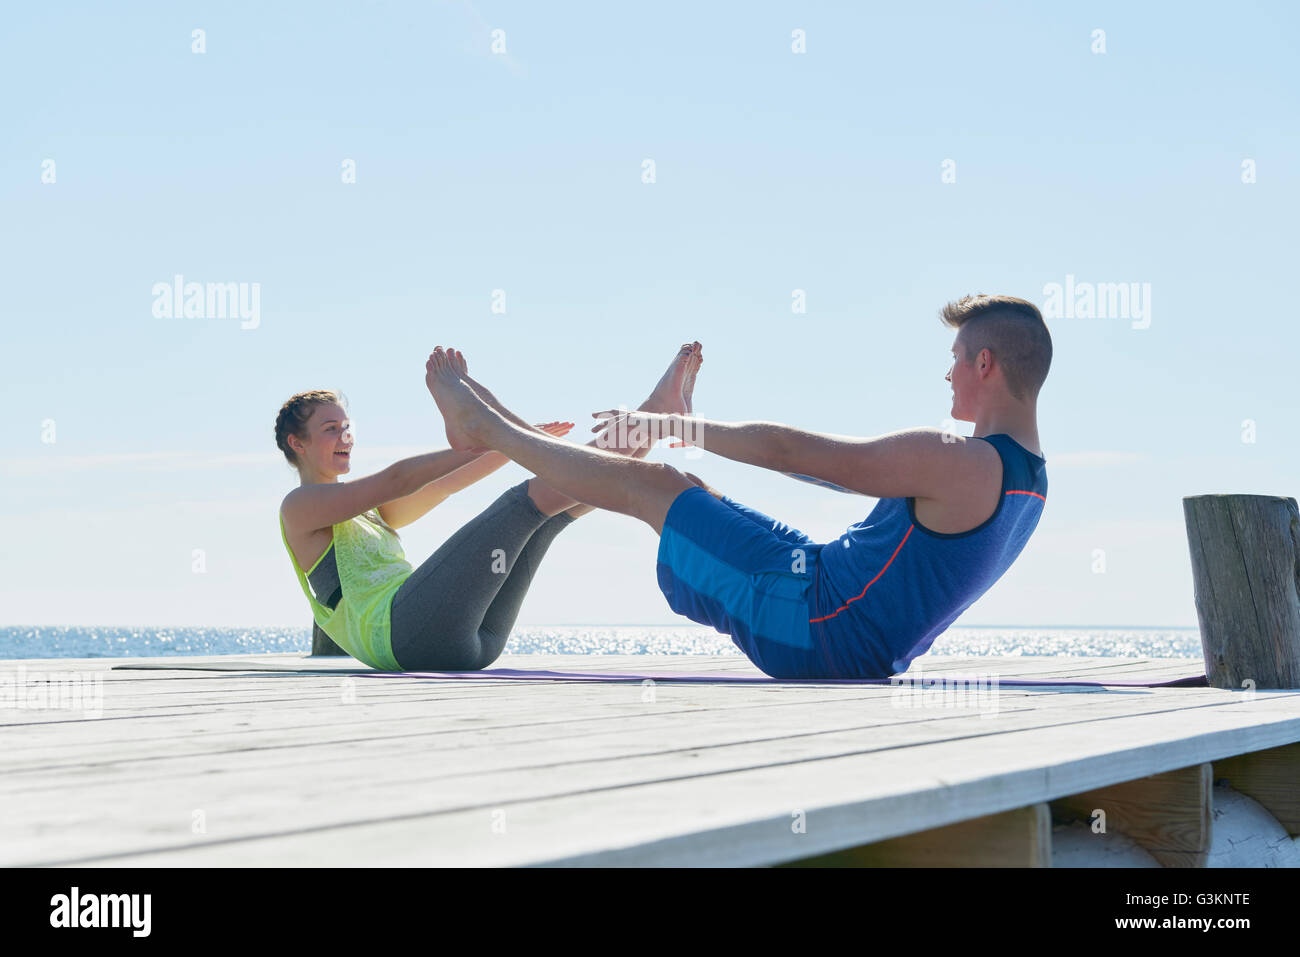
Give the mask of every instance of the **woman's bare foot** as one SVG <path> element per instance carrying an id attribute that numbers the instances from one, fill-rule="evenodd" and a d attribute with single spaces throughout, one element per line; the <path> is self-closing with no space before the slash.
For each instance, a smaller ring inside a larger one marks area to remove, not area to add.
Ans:
<path id="1" fill-rule="evenodd" d="M 426 384 L 445 421 L 448 443 L 453 450 L 469 450 L 490 447 L 486 439 L 491 427 L 491 409 L 460 377 L 450 356 L 439 347 L 429 357 L 426 364 Z"/>
<path id="2" fill-rule="evenodd" d="M 702 362 L 702 346 L 697 340 L 693 345 L 693 354 L 682 387 L 682 394 L 686 414 L 694 413 L 692 403 L 694 387 L 697 373 Z"/>
<path id="3" fill-rule="evenodd" d="M 681 348 L 649 396 L 639 408 L 642 411 L 669 414 L 683 414 L 689 411 L 689 404 L 684 393 L 684 387 L 692 368 L 699 343 L 685 343 Z"/>
<path id="4" fill-rule="evenodd" d="M 638 421 L 636 411 L 667 415 L 690 415 L 693 411 L 692 400 L 695 377 L 702 360 L 702 345 L 697 341 L 683 345 L 647 399 L 633 412 L 608 410 L 604 412 L 595 412 L 592 416 L 603 420 L 592 426 L 591 432 L 596 432 L 613 427 L 620 421 L 634 427 Z"/>

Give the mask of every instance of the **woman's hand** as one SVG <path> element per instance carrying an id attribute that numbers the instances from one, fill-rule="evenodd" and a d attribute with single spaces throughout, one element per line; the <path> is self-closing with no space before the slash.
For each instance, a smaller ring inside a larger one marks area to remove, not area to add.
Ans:
<path id="1" fill-rule="evenodd" d="M 550 435 L 558 437 L 565 435 L 575 426 L 575 423 L 569 422 L 549 422 L 551 423 L 537 424 L 534 427 Z"/>
<path id="2" fill-rule="evenodd" d="M 576 423 L 555 421 L 546 423 L 536 424 L 532 427 L 546 434 L 558 437 L 565 435 L 574 427 Z M 487 447 L 476 447 L 468 450 L 470 454 L 482 455 L 494 451 Z"/>

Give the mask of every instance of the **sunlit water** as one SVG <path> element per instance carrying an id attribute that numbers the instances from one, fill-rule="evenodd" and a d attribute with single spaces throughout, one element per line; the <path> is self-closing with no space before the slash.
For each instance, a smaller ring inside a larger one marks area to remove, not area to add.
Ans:
<path id="1" fill-rule="evenodd" d="M 265 628 L 0 626 L 0 659 L 119 657 L 309 652 L 311 644 L 310 628 Z M 938 637 L 930 652 L 934 654 L 981 656 L 1045 655 L 1143 657 L 1201 657 L 1199 634 L 1196 628 L 980 627 L 958 626 Z M 506 647 L 506 654 L 579 654 L 740 655 L 728 637 L 702 626 L 519 626 Z"/>

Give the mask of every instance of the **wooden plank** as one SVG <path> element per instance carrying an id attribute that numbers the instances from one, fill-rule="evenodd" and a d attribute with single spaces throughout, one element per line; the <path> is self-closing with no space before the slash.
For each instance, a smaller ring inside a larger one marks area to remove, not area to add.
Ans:
<path id="1" fill-rule="evenodd" d="M 444 775 L 520 769 L 567 769 L 576 764 L 686 754 L 703 770 L 724 749 L 746 748 L 766 760 L 789 754 L 801 760 L 866 742 L 867 750 L 902 747 L 962 736 L 974 740 L 1002 731 L 1051 726 L 1110 717 L 1169 712 L 1178 706 L 1164 699 L 1094 699 L 1086 706 L 1061 704 L 1000 714 L 995 720 L 952 708 L 922 716 L 891 708 L 865 714 L 860 702 L 810 703 L 799 709 L 734 709 L 729 712 L 626 715 L 622 722 L 585 722 L 585 734 L 564 734 L 521 724 L 507 730 L 445 729 L 445 719 L 426 717 L 418 728 L 404 721 L 400 733 L 358 734 L 349 726 L 332 730 L 323 723 L 301 730 L 303 737 L 291 743 L 275 740 L 275 732 L 258 743 L 218 736 L 205 748 L 176 748 L 184 733 L 171 736 L 164 752 L 153 738 L 130 755 L 117 748 L 78 753 L 58 764 L 23 764 L 9 755 L 1 761 L 0 794 L 30 794 L 41 788 L 77 794 L 108 779 L 117 786 L 147 786 L 157 781 L 223 773 L 266 773 L 290 778 L 319 764 L 346 762 L 355 774 L 375 782 L 403 781 L 414 767 L 426 782 Z M 455 764 L 441 764 L 445 756 Z"/>
<path id="2" fill-rule="evenodd" d="M 102 670 L 115 675 L 133 676 L 148 670 L 165 670 L 173 677 L 185 677 L 194 669 L 240 670 L 244 668 L 295 671 L 312 670 L 325 674 L 374 672 L 356 660 L 281 653 L 260 654 L 69 659 L 13 659 L 3 662 L 8 667 L 22 664 L 47 670 Z M 1050 676 L 1054 673 L 1076 675 L 1091 671 L 1122 671 L 1140 677 L 1143 670 L 1188 667 L 1191 673 L 1200 671 L 1201 659 L 1193 657 L 1155 658 L 1061 656 L 947 656 L 929 654 L 917 660 L 907 674 L 923 671 L 997 671 L 1005 675 Z M 643 671 L 722 671 L 762 678 L 762 674 L 742 656 L 610 655 L 508 655 L 503 655 L 492 667 L 525 670 L 638 672 Z"/>
<path id="3" fill-rule="evenodd" d="M 23 821 L 0 821 L 7 863 L 31 860 L 30 855 L 97 849 L 104 853 L 157 843 L 161 834 L 188 844 L 192 837 L 176 828 L 195 808 L 206 808 L 214 818 L 213 831 L 232 841 L 260 832 L 346 825 L 349 821 L 398 818 L 534 803 L 589 794 L 617 795 L 634 805 L 661 786 L 696 781 L 705 794 L 729 780 L 752 775 L 784 774 L 792 780 L 821 779 L 821 770 L 856 761 L 851 797 L 896 795 L 897 765 L 922 764 L 947 782 L 965 777 L 993 780 L 1028 761 L 1053 778 L 1072 766 L 1062 755 L 1106 755 L 1109 761 L 1089 771 L 1121 777 L 1085 782 L 1102 785 L 1158 771 L 1167 751 L 1183 754 L 1189 724 L 1186 709 L 1157 715 L 1122 715 L 998 733 L 975 732 L 978 743 L 956 734 L 943 741 L 915 743 L 917 728 L 905 725 L 855 734 L 817 736 L 815 748 L 796 742 L 746 744 L 695 753 L 674 752 L 637 759 L 622 757 L 616 745 L 606 757 L 569 762 L 558 775 L 555 756 L 540 767 L 487 769 L 491 747 L 466 754 L 478 764 L 466 770 L 381 759 L 370 765 L 362 754 L 350 759 L 341 754 L 293 766 L 277 760 L 270 768 L 206 775 L 198 768 L 151 783 L 149 807 L 132 804 L 141 787 L 140 781 L 114 778 L 93 786 L 29 789 L 23 799 L 34 806 Z M 1259 699 L 1246 709 L 1239 704 L 1201 709 L 1200 728 L 1236 728 L 1245 746 L 1289 732 L 1300 738 L 1300 715 L 1295 701 Z M 1110 750 L 1136 726 L 1164 729 L 1168 745 L 1128 759 Z M 1008 808 L 983 806 L 963 801 L 949 820 L 902 823 L 894 834 L 868 834 L 850 845 Z M 798 806 L 818 806 L 824 796 L 814 788 Z M 897 808 L 907 822 L 917 796 L 913 794 Z M 1212 731 L 1213 744 L 1232 751 L 1233 743 Z M 716 800 L 704 798 L 705 814 L 716 813 Z M 987 723 L 972 715 L 963 720 L 987 729 Z M 933 764 L 932 752 L 954 763 Z M 33 836 L 47 820 L 50 834 Z M 751 793 L 744 806 L 764 797 Z M 1012 806 L 1046 798 L 1041 794 Z"/>
<path id="4" fill-rule="evenodd" d="M 1212 801 L 1213 779 L 1209 762 L 1061 797 L 1051 801 L 1052 811 L 1061 822 L 1102 820 L 1107 831 L 1118 830 L 1133 839 L 1165 867 L 1204 867 L 1211 843 Z"/>
<path id="5" fill-rule="evenodd" d="M 1268 718 L 1239 707 L 1216 709 L 1214 729 L 1188 735 L 1184 716 L 1175 714 L 1109 721 L 1103 734 L 1085 724 L 992 736 L 977 750 L 964 740 L 827 760 L 797 770 L 780 767 L 657 782 L 627 790 L 606 790 L 393 818 L 389 817 L 248 838 L 182 835 L 170 848 L 157 848 L 168 836 L 158 830 L 128 853 L 100 856 L 70 840 L 35 848 L 36 856 L 13 854 L 11 860 L 56 864 L 231 866 L 275 862 L 281 865 L 373 866 L 570 864 L 587 865 L 761 865 L 796 859 L 942 825 L 1205 760 L 1241 750 L 1258 750 L 1300 736 L 1300 717 L 1284 713 Z M 1040 757 L 1060 748 L 1076 756 L 1069 762 L 1044 765 Z M 794 809 L 807 812 L 807 831 L 793 835 L 790 824 Z M 988 763 L 1002 770 L 986 774 Z"/>
<path id="6" fill-rule="evenodd" d="M 1247 795 L 1268 810 L 1292 838 L 1300 835 L 1300 744 L 1290 744 L 1284 746 L 1230 757 L 1214 762 L 1213 769 L 1214 778 L 1224 780 L 1234 789 Z"/>
<path id="7" fill-rule="evenodd" d="M 263 693 L 245 683 L 226 693 L 218 688 L 198 693 L 189 681 L 179 684 L 177 692 L 168 695 L 175 700 L 159 713 L 192 714 L 201 706 L 217 703 L 251 705 L 259 697 L 275 702 L 278 708 L 294 709 L 300 700 L 311 697 L 324 704 L 338 701 L 339 684 L 304 684 L 309 678 L 271 678 L 272 689 Z M 435 691 L 428 695 L 421 694 L 419 679 L 373 679 L 352 686 L 358 698 L 366 701 L 402 699 L 417 702 L 449 699 L 536 702 L 538 685 L 515 682 L 507 689 L 484 688 L 481 682 L 432 683 Z M 834 694 L 882 694 L 888 686 L 734 686 L 738 689 L 755 688 L 755 694 L 779 696 L 786 701 L 796 701 L 809 696 L 828 696 Z M 132 718 L 149 712 L 149 706 L 109 688 L 112 693 L 107 702 L 111 715 L 124 708 L 132 712 Z M 669 684 L 656 687 L 656 697 L 681 700 L 683 685 Z M 30 712 L 25 716 L 27 725 L 47 725 L 55 712 Z M 999 697 L 1010 700 L 1017 695 L 1040 693 L 1040 689 L 1021 689 L 1003 688 Z M 585 698 L 594 694 L 588 684 L 573 693 Z M 640 696 L 638 686 L 620 685 L 632 695 Z M 417 688 L 410 692 L 398 692 L 396 685 Z M 291 691 L 280 681 L 295 682 Z M 219 707 L 211 710 L 221 712 L 234 709 Z M 228 682 L 237 681 L 232 675 L 223 679 Z M 506 713 L 498 705 L 493 713 Z M 541 687 L 558 687 L 548 682 Z"/>
<path id="8" fill-rule="evenodd" d="M 525 682 L 503 682 L 504 687 L 493 685 L 486 687 L 484 679 L 434 681 L 373 677 L 367 680 L 353 679 L 351 686 L 354 693 L 368 697 L 396 696 L 417 699 L 457 696 L 490 695 L 497 700 L 531 697 L 533 684 Z M 172 704 L 177 707 L 193 708 L 226 697 L 231 700 L 256 698 L 260 692 L 268 698 L 283 700 L 286 693 L 284 685 L 276 685 L 282 676 L 259 686 L 242 684 L 230 691 L 225 684 L 209 680 L 201 687 L 213 689 L 211 695 L 197 690 L 191 682 L 177 683 L 160 680 L 148 683 L 136 682 L 130 688 L 160 695 L 157 705 Z M 739 685 L 759 689 L 773 695 L 794 695 L 804 693 L 810 688 L 870 688 L 878 686 Z M 39 724 L 48 722 L 57 712 L 12 712 L 0 716 L 0 724 Z M 122 685 L 105 681 L 105 696 L 111 692 L 114 707 L 136 707 L 146 712 L 151 704 L 124 697 L 121 693 Z M 321 684 L 309 686 L 318 689 L 321 700 L 327 700 L 344 685 Z M 1000 689 L 1002 695 L 1016 694 L 1031 689 L 1008 687 Z M 164 672 L 169 676 L 193 672 Z M 669 682 L 663 687 L 680 687 Z M 302 677 L 294 677 L 292 681 L 301 682 Z M 346 682 L 345 675 L 337 679 Z M 295 697 L 305 693 L 298 690 Z"/>
<path id="9" fill-rule="evenodd" d="M 223 752 L 327 746 L 334 742 L 364 742 L 380 748 L 393 741 L 408 741 L 416 749 L 462 748 L 483 741 L 494 747 L 516 741 L 544 741 L 600 735 L 626 736 L 645 728 L 651 739 L 698 743 L 705 729 L 734 726 L 739 734 L 757 734 L 771 728 L 784 737 L 831 729 L 868 728 L 898 720 L 918 722 L 941 719 L 956 712 L 895 709 L 887 698 L 853 695 L 773 702 L 742 698 L 711 700 L 694 695 L 680 701 L 669 696 L 652 702 L 588 696 L 536 699 L 526 706 L 486 710 L 480 701 L 450 703 L 432 709 L 417 703 L 315 707 L 310 710 L 279 708 L 251 722 L 249 712 L 236 710 L 195 716 L 182 713 L 162 715 L 143 721 L 65 723 L 31 728 L 0 757 L 0 767 L 11 773 L 75 765 L 122 764 L 135 759 L 155 760 L 164 744 L 166 756 L 216 754 Z M 998 702 L 1002 712 L 1069 708 L 1057 698 L 1025 698 Z"/>
<path id="10" fill-rule="evenodd" d="M 1052 820 L 1047 803 L 1039 802 L 1032 805 L 811 858 L 778 866 L 803 867 L 1052 867 Z"/>

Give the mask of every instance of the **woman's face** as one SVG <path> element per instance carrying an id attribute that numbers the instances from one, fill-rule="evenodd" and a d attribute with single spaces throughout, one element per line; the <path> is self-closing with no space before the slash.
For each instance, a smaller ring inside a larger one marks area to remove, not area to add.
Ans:
<path id="1" fill-rule="evenodd" d="M 354 443 L 349 421 L 343 409 L 336 403 L 324 403 L 316 406 L 306 425 L 308 435 L 306 440 L 300 439 L 302 451 L 298 453 L 299 459 L 310 466 L 316 473 L 323 475 L 346 474 L 350 469 L 350 455 Z"/>

